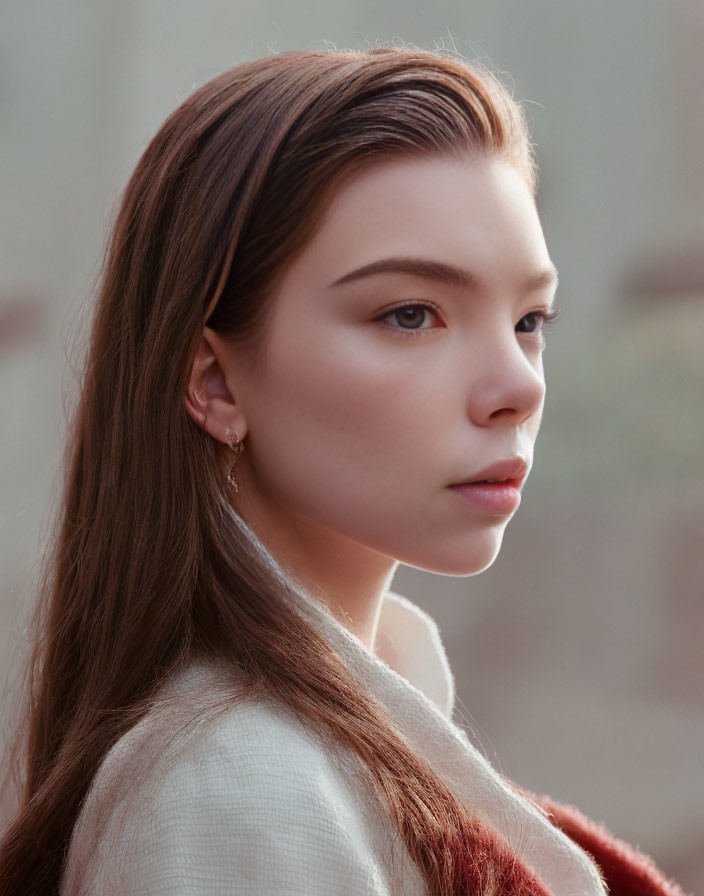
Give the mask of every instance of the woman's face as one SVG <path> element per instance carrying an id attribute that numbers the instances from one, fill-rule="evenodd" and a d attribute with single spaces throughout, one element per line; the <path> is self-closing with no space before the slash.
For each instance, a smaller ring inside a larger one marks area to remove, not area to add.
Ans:
<path id="1" fill-rule="evenodd" d="M 491 508 L 467 499 L 449 485 L 479 478 L 476 474 L 499 461 L 519 457 L 530 467 L 541 418 L 545 389 L 542 359 L 541 314 L 549 311 L 555 288 L 553 269 L 530 191 L 519 173 L 503 161 L 433 156 L 378 162 L 352 176 L 336 192 L 316 235 L 290 266 L 277 289 L 257 375 L 235 352 L 226 368 L 226 382 L 240 409 L 239 437 L 246 426 L 245 450 L 236 468 L 241 490 L 234 500 L 243 517 L 281 544 L 310 539 L 328 549 L 369 551 L 426 570 L 456 575 L 477 573 L 492 563 L 515 507 Z"/>

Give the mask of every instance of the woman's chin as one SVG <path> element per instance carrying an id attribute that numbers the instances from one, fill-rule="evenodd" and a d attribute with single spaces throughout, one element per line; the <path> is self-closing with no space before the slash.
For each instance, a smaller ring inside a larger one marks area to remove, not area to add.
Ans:
<path id="1" fill-rule="evenodd" d="M 455 544 L 444 544 L 438 550 L 431 553 L 426 552 L 423 557 L 416 557 L 412 560 L 402 559 L 403 564 L 427 571 L 444 575 L 461 576 L 469 576 L 478 574 L 486 570 L 493 564 L 499 553 L 503 537 L 503 528 L 473 538 L 468 544 L 466 539 Z"/>

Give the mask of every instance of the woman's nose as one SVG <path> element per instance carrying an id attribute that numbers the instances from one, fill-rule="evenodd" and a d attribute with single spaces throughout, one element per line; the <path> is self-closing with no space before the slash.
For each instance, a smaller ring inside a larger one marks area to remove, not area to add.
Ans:
<path id="1" fill-rule="evenodd" d="M 513 338 L 513 343 L 487 346 L 471 377 L 468 404 L 469 414 L 473 423 L 480 426 L 497 425 L 520 425 L 542 409 L 545 393 L 545 383 L 541 358 L 536 348 L 527 350 Z"/>

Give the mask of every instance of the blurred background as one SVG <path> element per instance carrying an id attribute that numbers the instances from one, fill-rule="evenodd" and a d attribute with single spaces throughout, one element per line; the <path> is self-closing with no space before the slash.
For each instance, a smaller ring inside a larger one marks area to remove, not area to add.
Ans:
<path id="1" fill-rule="evenodd" d="M 575 805 L 642 850 L 691 891 L 704 892 L 704 93 L 704 4 L 699 0 L 433 0 L 286 3 L 282 0 L 154 0 L 1 2 L 0 11 L 0 465 L 0 672 L 6 681 L 22 643 L 32 588 L 48 526 L 77 355 L 73 341 L 84 329 L 109 222 L 136 161 L 167 114 L 203 81 L 241 60 L 291 48 L 359 47 L 397 40 L 454 50 L 498 69 L 528 111 L 541 170 L 540 208 L 550 252 L 560 271 L 561 318 L 545 352 L 548 396 L 535 464 L 497 562 L 482 576 L 450 579 L 401 566 L 392 587 L 429 610 L 441 628 L 457 681 L 459 715 L 500 768 L 526 787 Z"/>

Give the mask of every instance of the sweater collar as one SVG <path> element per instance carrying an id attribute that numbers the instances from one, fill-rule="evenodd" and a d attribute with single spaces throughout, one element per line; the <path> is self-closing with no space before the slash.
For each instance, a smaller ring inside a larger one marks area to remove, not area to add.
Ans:
<path id="1" fill-rule="evenodd" d="M 502 835 L 512 849 L 557 896 L 605 896 L 606 891 L 599 870 L 587 854 L 553 824 L 537 804 L 517 792 L 507 779 L 501 776 L 467 736 L 466 732 L 451 720 L 456 689 L 437 625 L 429 615 L 406 598 L 388 590 L 384 596 L 373 651 L 332 615 L 327 606 L 300 587 L 289 582 L 291 599 L 306 619 L 318 628 L 351 671 L 383 705 L 390 719 L 413 747 L 445 779 L 465 805 Z"/>
<path id="2" fill-rule="evenodd" d="M 428 613 L 406 598 L 392 591 L 387 591 L 382 602 L 373 652 L 375 657 L 424 694 L 448 719 L 452 716 L 455 698 L 455 682 L 437 624 Z"/>

